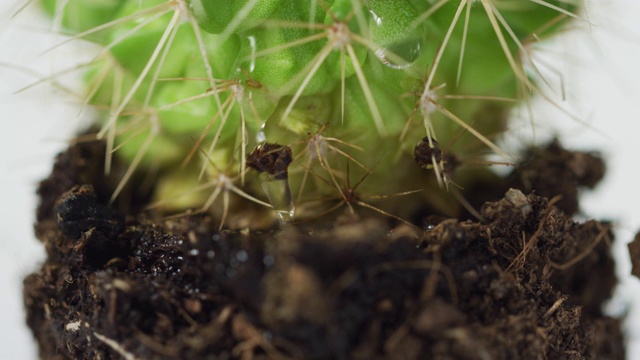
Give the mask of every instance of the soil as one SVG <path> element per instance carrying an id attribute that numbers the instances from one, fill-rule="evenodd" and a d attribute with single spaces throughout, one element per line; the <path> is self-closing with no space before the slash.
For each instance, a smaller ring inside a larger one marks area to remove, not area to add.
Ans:
<path id="1" fill-rule="evenodd" d="M 101 176 L 102 143 L 76 144 L 59 156 L 51 176 L 41 184 L 36 232 L 49 254 L 41 269 L 23 280 L 28 323 L 36 337 L 42 359 L 520 359 L 624 359 L 624 344 L 620 320 L 602 314 L 602 305 L 610 296 L 617 281 L 610 251 L 612 236 L 609 224 L 592 221 L 577 223 L 569 216 L 578 209 L 578 188 L 594 186 L 604 173 L 604 163 L 594 154 L 568 152 L 555 142 L 545 149 L 532 150 L 526 160 L 508 179 L 492 185 L 492 191 L 476 191 L 478 199 L 494 197 L 479 210 L 485 222 L 429 216 L 422 219 L 423 229 L 416 229 L 387 217 L 339 217 L 333 224 L 303 223 L 265 231 L 220 231 L 208 217 L 196 216 L 164 221 L 149 219 L 137 211 L 146 203 L 144 194 L 125 204 L 105 205 L 112 188 Z"/>
<path id="2" fill-rule="evenodd" d="M 628 247 L 631 259 L 632 265 L 632 269 L 631 273 L 638 278 L 640 278 L 640 231 L 635 236 L 633 241 L 627 245 Z"/>

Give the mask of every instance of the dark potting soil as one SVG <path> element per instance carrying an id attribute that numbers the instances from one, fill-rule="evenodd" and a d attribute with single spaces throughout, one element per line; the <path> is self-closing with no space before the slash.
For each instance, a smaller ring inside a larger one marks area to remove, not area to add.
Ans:
<path id="1" fill-rule="evenodd" d="M 534 152 L 503 184 L 494 184 L 491 192 L 478 193 L 478 197 L 502 194 L 480 208 L 484 222 L 428 216 L 421 231 L 383 217 L 341 218 L 330 224 L 302 223 L 268 231 L 220 231 L 207 217 L 197 216 L 157 222 L 135 213 L 144 203 L 144 196 L 114 207 L 105 206 L 112 188 L 101 177 L 102 144 L 77 144 L 59 156 L 52 175 L 41 184 L 36 232 L 49 255 L 39 271 L 24 279 L 24 292 L 28 323 L 37 339 L 42 359 L 470 359 L 624 359 L 624 345 L 619 320 L 605 316 L 601 309 L 616 283 L 610 249 L 612 238 L 610 226 L 593 220 L 578 224 L 567 215 L 578 209 L 577 195 L 579 186 L 593 186 L 605 171 L 602 161 L 595 155 L 565 151 L 558 143 Z"/>

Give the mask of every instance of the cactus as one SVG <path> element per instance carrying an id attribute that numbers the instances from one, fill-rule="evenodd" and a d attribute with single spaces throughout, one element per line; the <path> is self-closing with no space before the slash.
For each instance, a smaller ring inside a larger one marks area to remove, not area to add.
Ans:
<path id="1" fill-rule="evenodd" d="M 127 165 L 111 200 L 117 198 L 134 173 L 159 167 L 154 204 L 158 214 L 182 214 L 188 208 L 215 213 L 222 228 L 228 218 L 251 203 L 268 210 L 262 213 L 269 219 L 307 218 L 322 215 L 344 204 L 355 214 L 354 207 L 361 207 L 402 220 L 421 200 L 451 214 L 458 206 L 447 193 L 475 179 L 483 172 L 457 178 L 454 165 L 470 153 L 496 153 L 507 164 L 512 158 L 494 142 L 505 129 L 509 110 L 533 94 L 541 93 L 535 80 L 538 71 L 529 60 L 529 44 L 558 32 L 579 6 L 580 0 L 309 0 L 247 0 L 230 2 L 213 0 L 41 0 L 42 5 L 74 39 L 82 38 L 105 47 L 86 74 L 88 102 L 103 110 L 96 135 L 107 142 L 106 172 L 110 172 L 114 156 Z M 369 202 L 364 195 L 412 194 L 411 199 L 400 204 Z"/>

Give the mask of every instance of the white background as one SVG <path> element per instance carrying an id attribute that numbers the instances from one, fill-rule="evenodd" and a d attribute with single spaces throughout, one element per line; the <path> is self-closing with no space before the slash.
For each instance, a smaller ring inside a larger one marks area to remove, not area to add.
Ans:
<path id="1" fill-rule="evenodd" d="M 570 119 L 553 106 L 543 101 L 537 101 L 534 107 L 538 142 L 548 136 L 559 134 L 565 144 L 582 149 L 597 149 L 603 152 L 608 162 L 609 170 L 605 180 L 593 193 L 584 193 L 582 205 L 585 216 L 612 220 L 617 224 L 615 251 L 619 264 L 620 285 L 608 309 L 612 313 L 630 312 L 625 326 L 629 344 L 629 359 L 640 359 L 640 281 L 629 276 L 630 266 L 625 246 L 640 228 L 640 189 L 640 19 L 640 0 L 589 0 L 586 15 L 592 24 L 565 35 L 537 56 L 537 60 L 558 64 L 561 78 L 540 63 L 550 83 L 565 83 L 568 90 L 567 100 L 560 105 L 591 125 L 587 126 Z M 68 65 L 80 58 L 88 59 L 85 47 L 66 47 L 67 51 L 41 55 L 42 51 L 57 42 L 39 13 L 31 8 L 11 20 L 12 12 L 17 8 L 13 0 L 0 0 L 0 121 L 2 128 L 0 135 L 0 359 L 35 359 L 37 355 L 33 341 L 24 324 L 21 293 L 21 279 L 35 269 L 45 252 L 32 235 L 36 200 L 34 193 L 37 182 L 49 173 L 54 154 L 64 147 L 64 142 L 81 124 L 76 97 L 49 85 L 38 86 L 16 95 L 15 91 Z M 515 125 L 510 140 L 520 139 L 531 134 L 525 125 Z"/>

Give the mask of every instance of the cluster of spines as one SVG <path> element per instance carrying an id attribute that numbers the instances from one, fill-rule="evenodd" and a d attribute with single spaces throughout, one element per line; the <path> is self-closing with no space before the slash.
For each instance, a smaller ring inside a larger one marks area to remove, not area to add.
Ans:
<path id="1" fill-rule="evenodd" d="M 360 176 L 369 185 L 364 192 L 389 194 L 410 188 L 437 190 L 413 161 L 416 144 L 440 150 L 437 140 L 451 140 L 444 150 L 467 149 L 479 143 L 492 152 L 509 157 L 489 139 L 504 128 L 503 121 L 474 123 L 487 109 L 507 111 L 512 103 L 540 90 L 529 77 L 523 63 L 530 60 L 526 42 L 557 30 L 560 20 L 573 16 L 578 0 L 437 0 L 310 0 L 247 0 L 234 2 L 194 0 L 40 0 L 73 39 L 82 38 L 102 44 L 106 49 L 90 64 L 88 102 L 107 111 L 97 136 L 108 143 L 107 172 L 114 153 L 129 162 L 128 169 L 114 194 L 114 199 L 134 172 L 153 165 L 168 169 L 158 181 L 159 202 L 167 205 L 172 197 L 164 189 L 193 200 L 175 203 L 205 211 L 223 193 L 225 219 L 230 193 L 266 206 L 250 180 L 244 182 L 250 150 L 268 143 L 292 146 L 294 165 L 288 172 L 296 204 L 337 194 L 350 208 L 353 203 L 371 205 L 353 197 L 348 177 Z M 432 156 L 430 162 L 420 166 L 434 169 L 438 182 L 448 186 L 452 181 L 452 169 L 442 157 Z M 213 195 L 194 200 L 194 189 L 210 189 Z M 193 158 L 203 159 L 198 166 Z"/>

